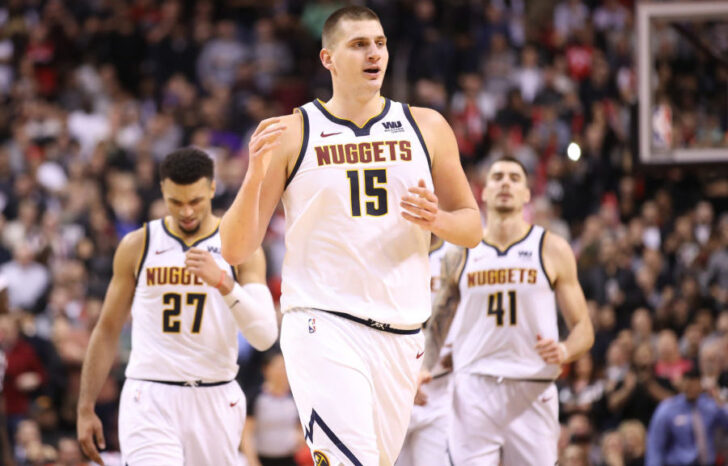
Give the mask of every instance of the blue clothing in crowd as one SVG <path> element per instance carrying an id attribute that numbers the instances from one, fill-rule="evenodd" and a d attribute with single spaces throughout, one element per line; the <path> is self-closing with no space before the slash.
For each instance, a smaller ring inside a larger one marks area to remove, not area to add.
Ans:
<path id="1" fill-rule="evenodd" d="M 660 403 L 655 412 L 649 426 L 646 455 L 645 462 L 647 466 L 715 464 L 715 448 L 714 441 L 715 433 L 718 428 L 728 429 L 728 407 L 718 405 L 714 399 L 703 392 L 695 402 L 691 402 L 682 394 L 669 398 Z M 702 440 L 704 444 L 703 460 L 701 461 L 699 444 L 701 440 L 699 429 L 702 429 Z M 699 421 L 693 419 L 697 414 Z M 701 422 L 700 426 L 695 424 Z"/>

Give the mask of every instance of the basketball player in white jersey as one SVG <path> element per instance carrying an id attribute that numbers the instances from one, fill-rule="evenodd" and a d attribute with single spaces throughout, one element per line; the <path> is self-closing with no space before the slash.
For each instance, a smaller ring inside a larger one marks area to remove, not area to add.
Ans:
<path id="1" fill-rule="evenodd" d="M 450 407 L 449 398 L 452 369 L 451 343 L 446 342 L 443 346 L 439 360 L 432 371 L 432 380 L 422 386 L 418 397 L 416 397 L 403 447 L 396 462 L 396 466 L 440 466 L 447 463 L 446 455 L 447 423 Z M 429 255 L 431 275 L 431 296 L 433 303 L 436 294 L 440 287 L 441 277 L 441 263 L 447 251 L 454 246 L 448 244 L 438 238 L 433 237 Z"/>
<path id="2" fill-rule="evenodd" d="M 483 197 L 486 208 L 487 220 L 482 242 L 472 249 L 458 249 L 448 252 L 443 262 L 441 285 L 426 332 L 427 346 L 424 366 L 428 368 L 434 366 L 456 309 L 459 315 L 450 337 L 453 341 L 454 385 L 448 445 L 451 465 L 554 465 L 557 460 L 557 442 L 559 434 L 557 390 L 553 382 L 559 375 L 562 364 L 576 360 L 592 346 L 594 337 L 583 293 L 577 279 L 576 261 L 567 241 L 537 226 L 530 225 L 523 219 L 523 207 L 530 199 L 525 170 L 516 159 L 506 157 L 494 163 L 488 172 Z M 557 302 L 570 331 L 566 339 L 560 343 L 557 326 Z"/>
<path id="3" fill-rule="evenodd" d="M 249 142 L 250 163 L 243 185 L 221 224 L 222 254 L 232 264 L 245 260 L 259 245 L 274 209 L 282 198 L 286 217 L 286 255 L 283 263 L 281 344 L 292 390 L 308 442 L 318 465 L 392 465 L 399 453 L 409 420 L 424 349 L 421 326 L 430 313 L 428 252 L 431 232 L 451 243 L 472 247 L 480 240 L 480 216 L 460 163 L 454 133 L 442 116 L 431 109 L 415 108 L 381 97 L 380 91 L 388 60 L 386 39 L 377 15 L 367 8 L 352 6 L 335 11 L 326 21 L 322 34 L 321 64 L 332 73 L 333 96 L 327 103 L 317 100 L 304 105 L 292 115 L 262 121 Z"/>
<path id="4" fill-rule="evenodd" d="M 104 301 L 99 321 L 93 331 L 82 370 L 77 427 L 78 437 L 83 450 L 92 460 L 102 464 L 97 447 L 105 448 L 101 422 L 94 412 L 95 401 L 114 361 L 119 335 L 130 314 L 132 318 L 132 348 L 119 408 L 119 435 L 123 462 L 132 466 L 185 465 L 236 465 L 245 416 L 245 398 L 235 378 L 237 371 L 237 333 L 238 329 L 256 349 L 263 350 L 271 346 L 277 338 L 277 324 L 271 295 L 265 283 L 265 258 L 259 249 L 241 266 L 233 268 L 220 255 L 219 219 L 211 214 L 211 201 L 214 195 L 213 162 L 203 151 L 185 147 L 169 154 L 160 166 L 161 188 L 169 214 L 165 218 L 152 221 L 122 239 L 115 254 L 112 279 Z"/>

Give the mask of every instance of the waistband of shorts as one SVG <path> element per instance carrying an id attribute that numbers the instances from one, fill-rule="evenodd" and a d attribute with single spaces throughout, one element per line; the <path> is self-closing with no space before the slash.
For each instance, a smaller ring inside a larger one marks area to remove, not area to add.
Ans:
<path id="1" fill-rule="evenodd" d="M 147 379 L 133 379 L 138 380 L 168 385 L 188 387 L 211 387 L 223 385 L 230 383 L 232 380 L 212 382 L 204 382 L 200 380 L 194 381 L 170 381 Z"/>
<path id="2" fill-rule="evenodd" d="M 454 372 L 451 370 L 448 370 L 432 375 L 432 380 L 433 380 L 439 379 L 450 375 Z"/>
<path id="3" fill-rule="evenodd" d="M 314 310 L 328 313 L 347 319 L 380 331 L 396 334 L 405 335 L 416 334 L 420 332 L 422 327 L 421 324 L 416 327 L 408 328 L 394 327 L 390 324 L 377 321 L 370 319 L 365 319 L 341 312 L 324 310 L 316 308 L 311 308 Z"/>
<path id="4" fill-rule="evenodd" d="M 498 383 L 502 383 L 503 381 L 516 382 L 546 383 L 553 383 L 556 381 L 553 379 L 549 379 L 527 378 L 514 378 L 510 377 L 498 376 L 487 374 L 472 374 L 495 380 Z"/>

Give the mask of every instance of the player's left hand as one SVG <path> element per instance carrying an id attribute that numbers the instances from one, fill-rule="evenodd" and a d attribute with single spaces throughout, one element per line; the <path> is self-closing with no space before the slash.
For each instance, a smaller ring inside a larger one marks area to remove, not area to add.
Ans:
<path id="1" fill-rule="evenodd" d="M 427 188 L 424 180 L 420 179 L 416 187 L 410 187 L 408 190 L 410 194 L 403 196 L 400 203 L 403 210 L 401 214 L 404 218 L 416 224 L 429 231 L 433 231 L 439 212 L 437 196 Z"/>
<path id="2" fill-rule="evenodd" d="M 417 386 L 417 391 L 415 397 L 414 404 L 420 406 L 424 406 L 427 402 L 428 397 L 421 389 L 422 385 L 428 383 L 432 380 L 432 376 L 428 370 L 422 369 L 418 375 Z"/>
<path id="3" fill-rule="evenodd" d="M 552 339 L 543 339 L 539 333 L 537 336 L 537 344 L 534 346 L 538 353 L 547 364 L 556 364 L 560 365 L 564 363 L 567 358 L 566 349 L 565 345 Z"/>
<path id="4" fill-rule="evenodd" d="M 197 248 L 191 248 L 186 252 L 185 265 L 187 269 L 201 279 L 208 285 L 214 287 L 220 282 L 221 274 L 221 269 L 215 261 L 210 252 Z"/>

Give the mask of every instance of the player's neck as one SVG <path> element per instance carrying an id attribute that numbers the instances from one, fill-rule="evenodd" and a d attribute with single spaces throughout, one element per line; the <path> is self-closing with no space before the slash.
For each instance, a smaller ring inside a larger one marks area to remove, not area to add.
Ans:
<path id="1" fill-rule="evenodd" d="M 192 234 L 184 232 L 177 224 L 171 216 L 167 216 L 165 219 L 165 223 L 172 233 L 185 241 L 183 242 L 190 244 L 201 238 L 211 235 L 218 226 L 220 219 L 213 215 L 208 215 L 201 223 L 199 228 L 196 232 Z"/>
<path id="2" fill-rule="evenodd" d="M 340 118 L 352 121 L 359 126 L 363 126 L 367 121 L 381 112 L 384 104 L 384 100 L 378 91 L 369 95 L 355 92 L 351 90 L 334 89 L 333 97 L 325 104 L 328 111 Z"/>
<path id="3" fill-rule="evenodd" d="M 523 238 L 531 226 L 523 218 L 522 213 L 502 215 L 492 212 L 488 216 L 484 236 L 485 241 L 496 246 L 504 248 L 508 246 L 518 239 Z"/>

